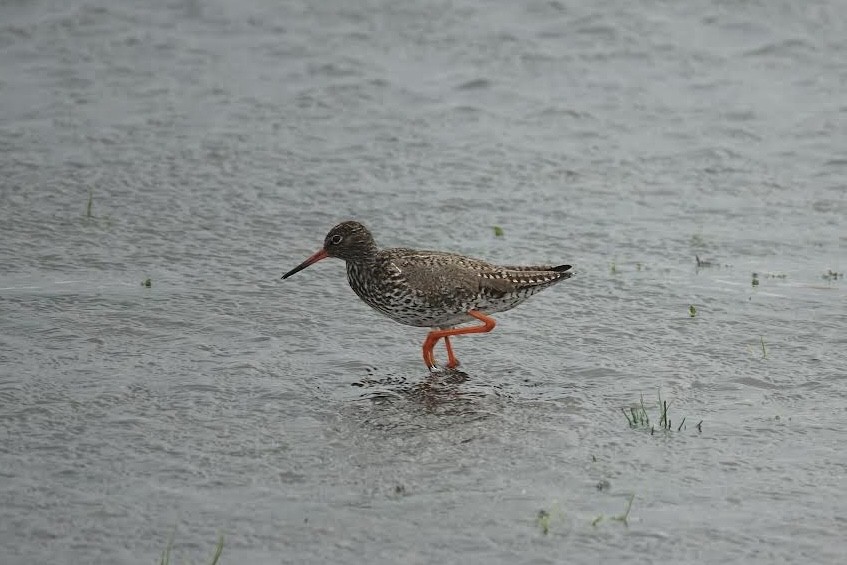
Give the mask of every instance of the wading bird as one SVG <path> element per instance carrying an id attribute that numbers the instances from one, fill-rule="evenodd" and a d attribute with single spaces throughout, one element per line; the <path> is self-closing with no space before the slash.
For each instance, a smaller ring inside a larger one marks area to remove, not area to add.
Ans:
<path id="1" fill-rule="evenodd" d="M 547 266 L 502 266 L 452 253 L 401 248 L 379 249 L 368 229 L 359 222 L 347 221 L 334 226 L 326 236 L 323 247 L 296 267 L 283 275 L 283 280 L 328 256 L 345 260 L 349 284 L 355 293 L 368 305 L 399 323 L 414 326 L 432 328 L 423 344 L 423 359 L 430 371 L 436 368 L 433 350 L 438 340 L 443 338 L 448 356 L 447 368 L 459 366 L 450 342 L 450 336 L 490 332 L 497 325 L 490 314 L 512 309 L 534 294 L 572 276 L 571 265 Z M 481 325 L 455 327 L 475 320 L 481 321 Z"/>

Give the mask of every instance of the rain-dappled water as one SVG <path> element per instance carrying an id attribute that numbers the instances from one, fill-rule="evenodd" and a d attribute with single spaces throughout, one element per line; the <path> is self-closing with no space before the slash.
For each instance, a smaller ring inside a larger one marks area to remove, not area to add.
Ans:
<path id="1" fill-rule="evenodd" d="M 223 533 L 223 563 L 352 563 L 843 562 L 847 551 L 847 284 L 840 274 L 847 269 L 847 8 L 838 0 L 805 2 L 377 2 L 17 0 L 0 6 L 0 563 L 152 563 L 173 535 L 176 561 L 205 562 Z M 381 244 L 450 250 L 505 263 L 570 263 L 578 274 L 498 318 L 496 331 L 453 340 L 463 371 L 429 378 L 419 353 L 425 330 L 397 325 L 361 304 L 347 285 L 342 262 L 326 260 L 282 282 L 278 277 L 318 249 L 328 228 L 346 218 L 365 222 Z M 644 397 L 651 425 L 631 430 L 622 411 Z M 672 432 L 658 430 L 658 393 L 669 402 Z"/>

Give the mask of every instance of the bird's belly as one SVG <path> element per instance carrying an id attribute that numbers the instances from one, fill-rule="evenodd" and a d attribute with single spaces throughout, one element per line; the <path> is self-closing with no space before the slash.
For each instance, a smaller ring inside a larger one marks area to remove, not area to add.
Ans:
<path id="1" fill-rule="evenodd" d="M 472 299 L 445 301 L 434 301 L 410 294 L 396 296 L 384 295 L 362 297 L 367 304 L 384 315 L 399 323 L 412 326 L 448 328 L 476 320 L 466 313 L 472 309 L 488 314 L 509 310 L 526 300 L 527 296 L 512 295 L 496 298 L 477 296 Z"/>
<path id="2" fill-rule="evenodd" d="M 400 324 L 421 327 L 446 327 L 472 320 L 466 313 L 471 306 L 443 303 L 418 293 L 399 290 L 395 291 L 358 286 L 353 288 L 356 293 L 367 305 Z"/>
<path id="3" fill-rule="evenodd" d="M 446 308 L 442 306 L 435 306 L 425 301 L 406 296 L 397 298 L 385 297 L 379 297 L 363 299 L 367 304 L 384 315 L 401 324 L 420 327 L 448 327 L 466 322 L 474 319 L 466 314 L 470 307 L 464 309 L 460 307 L 452 308 Z"/>
<path id="4" fill-rule="evenodd" d="M 405 325 L 424 327 L 450 327 L 474 321 L 466 312 L 473 310 L 488 314 L 509 310 L 527 299 L 536 290 L 527 289 L 516 292 L 496 295 L 481 293 L 471 293 L 466 290 L 452 288 L 447 292 L 432 292 L 432 289 L 419 289 L 400 280 L 397 284 L 384 284 L 383 277 L 370 277 L 362 276 L 348 267 L 348 279 L 353 290 L 369 306 L 395 321 Z"/>

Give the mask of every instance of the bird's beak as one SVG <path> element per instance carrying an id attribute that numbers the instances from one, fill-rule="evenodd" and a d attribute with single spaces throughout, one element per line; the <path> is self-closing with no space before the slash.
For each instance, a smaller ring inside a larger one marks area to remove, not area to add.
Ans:
<path id="1" fill-rule="evenodd" d="M 304 261 L 299 265 L 283 275 L 282 275 L 281 279 L 285 279 L 293 275 L 311 265 L 323 259 L 328 257 L 326 250 L 322 249 L 317 252 Z"/>

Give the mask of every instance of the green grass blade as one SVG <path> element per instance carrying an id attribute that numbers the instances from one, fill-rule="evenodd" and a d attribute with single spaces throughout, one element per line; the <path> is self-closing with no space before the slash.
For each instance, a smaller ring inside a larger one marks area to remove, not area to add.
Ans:
<path id="1" fill-rule="evenodd" d="M 214 553 L 211 561 L 211 565 L 217 565 L 223 550 L 224 546 L 224 538 L 223 534 L 220 534 L 218 542 L 215 548 L 215 552 Z"/>

